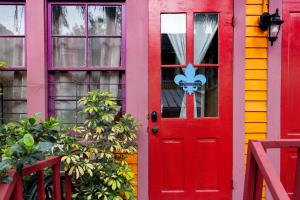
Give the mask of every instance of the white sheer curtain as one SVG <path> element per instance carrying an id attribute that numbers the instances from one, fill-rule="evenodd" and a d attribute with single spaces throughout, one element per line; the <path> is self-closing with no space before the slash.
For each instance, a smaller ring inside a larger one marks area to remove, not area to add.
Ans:
<path id="1" fill-rule="evenodd" d="M 202 63 L 203 59 L 204 58 L 213 38 L 216 33 L 218 29 L 218 18 L 216 14 L 197 14 L 195 18 L 195 33 L 194 38 L 195 42 L 194 49 L 194 60 L 195 64 L 199 64 Z"/>
<path id="2" fill-rule="evenodd" d="M 194 25 L 195 29 L 194 34 L 195 32 L 194 39 L 194 60 L 195 64 L 198 64 L 203 63 L 203 60 L 212 41 L 218 29 L 218 16 L 215 14 L 197 14 L 195 17 Z M 205 87 L 202 87 L 200 91 L 199 90 L 200 94 L 201 101 L 200 99 L 201 104 L 200 106 L 201 110 L 200 115 L 197 111 L 197 101 L 195 100 L 196 96 L 195 95 L 194 102 L 194 116 L 201 117 L 205 117 L 205 96 L 206 94 Z"/>
<path id="3" fill-rule="evenodd" d="M 186 62 L 186 34 L 176 33 L 178 34 L 170 34 L 169 32 L 168 36 L 174 50 L 176 55 L 176 57 L 179 62 L 178 64 L 184 65 Z M 185 118 L 186 116 L 186 94 L 184 94 L 181 105 L 180 114 L 180 118 Z"/>

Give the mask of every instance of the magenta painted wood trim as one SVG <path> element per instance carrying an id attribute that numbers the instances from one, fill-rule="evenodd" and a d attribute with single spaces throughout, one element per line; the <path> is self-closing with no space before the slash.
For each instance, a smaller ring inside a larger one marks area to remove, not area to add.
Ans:
<path id="1" fill-rule="evenodd" d="M 46 58 L 46 33 L 45 29 L 46 25 L 45 14 L 45 1 L 27 0 L 26 3 L 26 41 L 27 75 L 27 106 L 28 114 L 32 115 L 38 112 L 42 113 L 41 114 L 41 118 L 46 118 L 47 114 L 47 101 L 48 97 L 47 92 L 47 81 Z"/>
<path id="2" fill-rule="evenodd" d="M 126 2 L 126 78 L 126 111 L 132 114 L 136 117 L 140 124 L 138 135 L 138 199 L 143 200 L 149 200 L 148 185 L 149 185 L 148 180 L 148 137 L 147 128 L 148 122 L 147 118 L 148 108 L 148 27 L 149 23 L 148 16 L 149 11 L 148 8 L 148 0 L 131 0 Z"/>
<path id="3" fill-rule="evenodd" d="M 245 68 L 245 17 L 246 15 L 245 10 L 246 0 L 234 0 L 234 30 L 233 67 L 233 188 L 233 199 L 238 200 L 242 199 L 243 195 L 244 176 L 244 136 L 245 132 L 244 128 L 245 102 L 244 96 L 245 92 L 245 84 L 244 80 Z"/>
<path id="4" fill-rule="evenodd" d="M 268 45 L 268 97 L 267 108 L 268 112 L 267 119 L 267 139 L 280 139 L 281 127 L 281 59 L 282 53 L 281 55 L 282 45 L 282 30 L 281 30 L 277 40 L 273 46 Z M 268 152 L 270 159 L 278 174 L 279 174 L 280 170 L 280 150 L 272 150 Z M 269 0 L 269 12 L 274 13 L 277 7 L 282 18 L 283 15 L 282 10 L 282 0 Z M 267 191 L 266 196 L 267 199 L 272 199 L 271 195 L 269 191 Z"/>

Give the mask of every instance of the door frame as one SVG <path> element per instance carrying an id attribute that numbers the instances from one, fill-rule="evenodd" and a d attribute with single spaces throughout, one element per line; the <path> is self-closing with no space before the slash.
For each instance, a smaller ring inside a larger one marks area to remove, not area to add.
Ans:
<path id="1" fill-rule="evenodd" d="M 267 89 L 268 87 L 267 108 L 268 113 L 267 118 L 267 138 L 274 139 L 281 139 L 281 89 L 277 89 L 281 87 L 281 74 L 282 66 L 281 68 L 282 62 L 281 63 L 282 55 L 282 30 L 281 30 L 276 41 L 273 46 L 268 45 L 268 59 L 267 63 L 268 67 L 268 82 Z M 273 165 L 278 174 L 280 173 L 280 150 L 272 150 L 267 153 Z M 280 16 L 283 16 L 283 0 L 269 0 L 269 12 L 273 14 L 278 7 Z M 271 194 L 267 189 L 266 195 L 266 199 L 273 199 Z"/>
<path id="2" fill-rule="evenodd" d="M 127 86 L 126 91 L 126 107 L 128 112 L 134 115 L 141 124 L 138 136 L 138 195 L 139 199 L 148 200 L 149 198 L 148 153 L 148 134 L 147 130 L 148 124 L 147 116 L 148 112 L 148 81 L 147 77 L 148 65 L 148 15 L 149 9 L 148 0 L 132 0 L 126 2 L 126 57 L 127 73 L 126 82 Z M 244 173 L 244 113 L 245 109 L 244 98 L 244 77 L 240 74 L 244 74 L 245 58 L 245 1 L 233 0 L 234 8 L 233 14 L 234 18 L 233 53 L 233 133 L 233 188 L 233 199 L 238 200 L 242 198 L 244 178 L 240 175 Z M 142 16 L 137 18 L 137 13 Z M 137 35 L 140 32 L 145 35 Z M 135 34 L 138 37 L 131 37 Z M 139 98 L 135 98 L 138 93 Z M 146 75 L 141 76 L 142 73 Z"/>

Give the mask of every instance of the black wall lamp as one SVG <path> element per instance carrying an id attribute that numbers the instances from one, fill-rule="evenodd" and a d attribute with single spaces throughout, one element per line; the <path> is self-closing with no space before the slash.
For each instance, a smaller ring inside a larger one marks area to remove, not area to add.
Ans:
<path id="1" fill-rule="evenodd" d="M 264 12 L 260 17 L 259 28 L 264 31 L 268 30 L 269 28 L 268 35 L 269 41 L 271 42 L 271 46 L 272 46 L 274 41 L 276 41 L 280 30 L 281 25 L 284 21 L 280 18 L 279 11 L 277 8 L 275 13 L 270 15 L 268 12 Z"/>

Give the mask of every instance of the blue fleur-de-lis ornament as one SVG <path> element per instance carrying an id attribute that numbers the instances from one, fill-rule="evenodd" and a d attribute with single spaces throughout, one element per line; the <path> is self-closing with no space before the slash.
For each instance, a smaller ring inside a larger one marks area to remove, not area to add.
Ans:
<path id="1" fill-rule="evenodd" d="M 204 75 L 200 74 L 196 75 L 196 70 L 192 64 L 188 64 L 188 65 L 184 72 L 184 75 L 180 74 L 176 75 L 174 79 L 174 82 L 178 85 L 183 88 L 183 90 L 189 94 L 190 95 L 197 91 L 198 87 L 200 87 L 206 83 L 206 78 Z"/>

